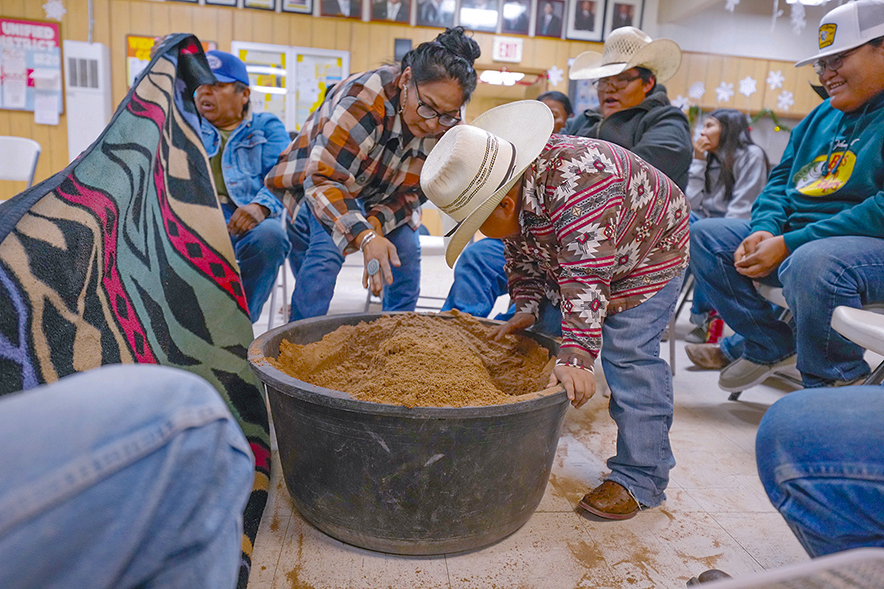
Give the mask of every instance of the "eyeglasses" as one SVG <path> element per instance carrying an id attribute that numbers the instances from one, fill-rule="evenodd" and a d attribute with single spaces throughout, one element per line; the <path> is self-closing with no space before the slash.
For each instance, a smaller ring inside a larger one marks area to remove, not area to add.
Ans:
<path id="1" fill-rule="evenodd" d="M 825 72 L 827 68 L 835 72 L 842 67 L 844 58 L 849 56 L 861 49 L 865 44 L 848 51 L 829 57 L 820 59 L 813 63 L 813 69 L 818 76 L 822 76 Z"/>
<path id="2" fill-rule="evenodd" d="M 429 119 L 438 118 L 439 124 L 445 127 L 451 127 L 457 124 L 461 121 L 461 117 L 455 117 L 448 114 L 441 113 L 432 107 L 422 101 L 416 81 L 413 83 L 418 100 L 418 105 L 416 111 L 418 115 L 425 119 Z"/>
<path id="3" fill-rule="evenodd" d="M 602 78 L 591 82 L 594 88 L 613 92 L 618 91 L 629 85 L 633 81 L 642 77 L 639 75 L 629 77 L 621 75 L 622 76 Z"/>

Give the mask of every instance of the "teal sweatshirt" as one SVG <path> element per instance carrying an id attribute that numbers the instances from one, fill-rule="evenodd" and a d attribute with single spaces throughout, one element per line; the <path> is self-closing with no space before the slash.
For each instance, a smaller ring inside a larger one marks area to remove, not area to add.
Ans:
<path id="1" fill-rule="evenodd" d="M 804 243 L 827 237 L 848 235 L 884 238 L 884 92 L 853 113 L 844 113 L 831 107 L 828 99 L 816 108 L 793 130 L 781 163 L 774 168 L 767 184 L 753 205 L 750 222 L 752 231 L 767 231 L 775 235 L 783 235 L 790 253 Z M 827 163 L 830 172 L 825 174 Z"/>

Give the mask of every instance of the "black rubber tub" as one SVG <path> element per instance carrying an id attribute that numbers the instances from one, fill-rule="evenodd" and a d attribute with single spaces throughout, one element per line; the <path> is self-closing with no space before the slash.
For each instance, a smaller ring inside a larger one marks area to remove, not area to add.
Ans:
<path id="1" fill-rule="evenodd" d="M 383 314 L 333 315 L 294 322 L 264 333 L 250 345 L 250 365 L 267 388 L 286 485 L 298 510 L 315 527 L 344 542 L 376 551 L 412 555 L 429 555 L 464 551 L 486 546 L 516 531 L 530 518 L 544 494 L 569 400 L 561 387 L 524 395 L 521 401 L 495 406 L 455 408 L 412 408 L 354 400 L 346 393 L 318 387 L 293 378 L 265 363 L 264 358 L 277 356 L 282 338 L 300 344 L 313 343 L 340 326 L 375 320 Z M 556 354 L 558 346 L 554 340 L 537 335 L 533 338 Z"/>

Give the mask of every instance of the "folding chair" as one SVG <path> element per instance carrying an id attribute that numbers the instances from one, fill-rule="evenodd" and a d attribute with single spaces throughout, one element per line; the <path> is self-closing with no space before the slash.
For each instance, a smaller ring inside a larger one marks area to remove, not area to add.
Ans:
<path id="1" fill-rule="evenodd" d="M 9 136 L 0 136 L 0 180 L 21 181 L 26 182 L 26 189 L 32 186 L 41 149 L 40 144 L 32 139 Z"/>

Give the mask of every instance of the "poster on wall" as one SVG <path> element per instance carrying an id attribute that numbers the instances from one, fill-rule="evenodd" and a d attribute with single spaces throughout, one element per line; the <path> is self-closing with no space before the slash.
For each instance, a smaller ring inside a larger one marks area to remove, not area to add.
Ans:
<path id="1" fill-rule="evenodd" d="M 245 63 L 249 74 L 251 94 L 251 104 L 255 112 L 270 112 L 280 118 L 289 132 L 298 132 L 309 115 L 322 103 L 329 87 L 349 76 L 349 52 L 257 43 L 233 41 L 230 50 Z"/>
<path id="2" fill-rule="evenodd" d="M 61 58 L 59 25 L 55 23 L 0 18 L 0 107 L 7 109 L 34 111 L 39 123 L 57 124 L 58 115 L 63 110 L 62 97 Z"/>
<path id="3" fill-rule="evenodd" d="M 151 57 L 150 52 L 156 40 L 156 36 L 136 35 L 127 35 L 126 40 L 126 44 L 127 56 L 126 61 L 127 87 L 131 87 L 137 77 L 150 62 Z M 217 49 L 217 43 L 213 41 L 201 41 L 204 52 Z"/>

